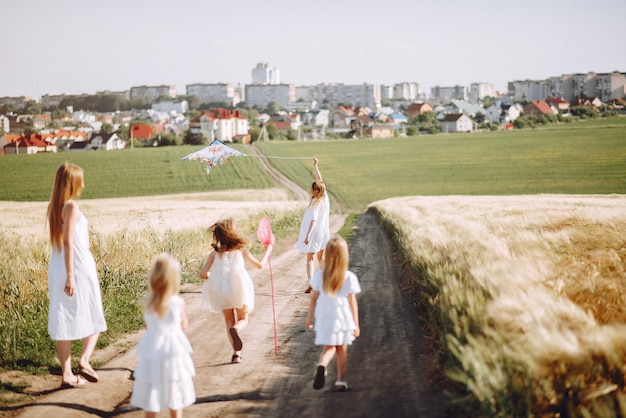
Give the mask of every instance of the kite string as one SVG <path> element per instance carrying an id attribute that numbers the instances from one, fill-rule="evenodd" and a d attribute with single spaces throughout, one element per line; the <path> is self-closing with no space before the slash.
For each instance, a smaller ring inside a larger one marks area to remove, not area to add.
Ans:
<path id="1" fill-rule="evenodd" d="M 242 154 L 245 156 L 261 158 L 265 158 L 284 159 L 311 159 L 315 157 L 290 157 L 272 156 L 260 155 Z"/>

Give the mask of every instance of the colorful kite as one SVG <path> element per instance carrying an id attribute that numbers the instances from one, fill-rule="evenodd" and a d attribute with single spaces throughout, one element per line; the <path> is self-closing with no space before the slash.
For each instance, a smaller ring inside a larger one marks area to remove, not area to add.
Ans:
<path id="1" fill-rule="evenodd" d="M 231 156 L 245 156 L 247 155 L 225 145 L 220 141 L 216 139 L 208 146 L 186 156 L 181 159 L 184 160 L 199 160 L 207 164 L 207 174 L 215 165 L 222 164 Z"/>

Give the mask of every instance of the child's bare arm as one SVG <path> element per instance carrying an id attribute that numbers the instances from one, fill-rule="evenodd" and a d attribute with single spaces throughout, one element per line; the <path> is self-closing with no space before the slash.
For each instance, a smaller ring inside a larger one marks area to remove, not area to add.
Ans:
<path id="1" fill-rule="evenodd" d="M 273 248 L 273 244 L 267 244 L 263 257 L 259 260 L 251 254 L 248 250 L 244 250 L 243 253 L 244 258 L 254 266 L 259 269 L 262 269 L 268 261 Z"/>
<path id="2" fill-rule="evenodd" d="M 180 306 L 181 314 L 181 327 L 183 331 L 186 330 L 189 321 L 186 313 L 185 304 L 184 300 L 181 299 L 181 308 Z"/>
<path id="3" fill-rule="evenodd" d="M 323 181 L 321 174 L 319 170 L 318 165 L 319 160 L 316 158 L 314 158 L 313 163 L 316 176 L 316 180 L 321 181 Z"/>
<path id="4" fill-rule="evenodd" d="M 208 279 L 209 273 L 213 263 L 216 255 L 216 251 L 212 251 L 207 258 L 207 260 L 202 270 L 199 275 L 200 278 L 204 279 Z"/>
<path id="5" fill-rule="evenodd" d="M 360 328 L 359 319 L 358 308 L 358 304 L 355 293 L 350 293 L 348 296 L 348 300 L 353 316 L 356 327 L 353 334 L 356 338 L 360 336 Z"/>

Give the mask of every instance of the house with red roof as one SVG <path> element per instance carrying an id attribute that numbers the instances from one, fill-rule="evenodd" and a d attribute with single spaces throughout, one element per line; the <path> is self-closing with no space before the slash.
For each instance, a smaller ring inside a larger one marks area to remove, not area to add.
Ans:
<path id="1" fill-rule="evenodd" d="M 217 108 L 206 111 L 206 110 L 194 118 L 190 120 L 189 124 L 191 132 L 202 134 L 210 142 L 217 139 L 223 142 L 232 142 L 251 143 L 251 138 L 249 132 L 249 122 L 247 118 L 242 115 L 240 109 L 232 110 L 221 108 Z"/>
<path id="2" fill-rule="evenodd" d="M 132 124 L 130 130 L 131 140 L 136 140 L 140 142 L 144 146 L 156 146 L 155 131 L 152 125 L 144 124 Z"/>
<path id="3" fill-rule="evenodd" d="M 546 100 L 550 105 L 551 105 L 555 107 L 558 111 L 562 113 L 566 113 L 569 111 L 570 105 L 569 101 L 566 100 L 561 98 L 551 97 Z"/>
<path id="4" fill-rule="evenodd" d="M 39 134 L 32 134 L 29 136 L 20 135 L 15 141 L 4 146 L 4 155 L 19 154 L 34 154 L 42 152 L 50 152 L 57 153 L 57 147 L 55 144 L 51 144 L 42 139 Z"/>
<path id="5" fill-rule="evenodd" d="M 525 104 L 523 108 L 523 112 L 525 116 L 538 116 L 553 115 L 554 113 L 551 107 L 546 101 L 542 100 L 533 100 Z"/>

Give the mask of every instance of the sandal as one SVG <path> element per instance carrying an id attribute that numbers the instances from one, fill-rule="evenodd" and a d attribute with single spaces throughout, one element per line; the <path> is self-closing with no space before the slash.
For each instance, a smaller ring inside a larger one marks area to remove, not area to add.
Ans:
<path id="1" fill-rule="evenodd" d="M 231 363 L 241 363 L 242 359 L 242 357 L 241 355 L 233 354 L 231 358 Z"/>
<path id="2" fill-rule="evenodd" d="M 317 367 L 315 376 L 313 384 L 313 388 L 317 390 L 321 389 L 324 385 L 325 381 L 326 370 L 325 366 L 321 365 L 318 365 Z"/>
<path id="3" fill-rule="evenodd" d="M 99 378 L 96 372 L 90 367 L 80 367 L 80 365 L 78 370 L 80 375 L 81 375 L 88 381 L 94 383 L 99 381 Z"/>
<path id="4" fill-rule="evenodd" d="M 335 384 L 335 388 L 337 392 L 344 392 L 350 390 L 350 386 L 344 381 L 337 381 Z"/>
<path id="5" fill-rule="evenodd" d="M 60 386 L 61 389 L 80 388 L 84 387 L 86 383 L 86 381 L 78 376 L 75 376 L 76 381 L 70 382 L 62 382 Z"/>

